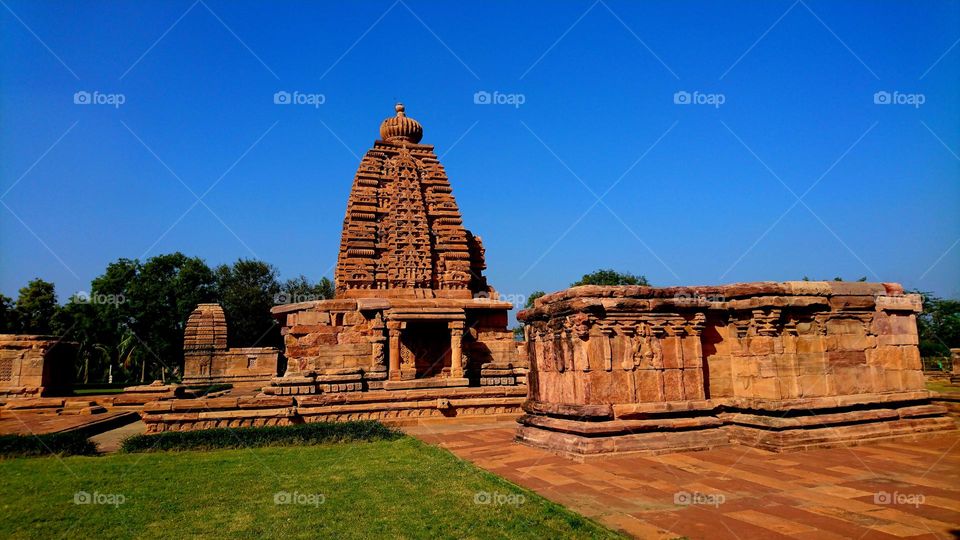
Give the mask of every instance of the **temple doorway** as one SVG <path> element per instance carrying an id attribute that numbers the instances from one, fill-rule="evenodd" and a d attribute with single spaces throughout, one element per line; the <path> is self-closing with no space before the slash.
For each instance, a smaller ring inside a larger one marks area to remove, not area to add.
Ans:
<path id="1" fill-rule="evenodd" d="M 436 377 L 449 372 L 451 361 L 451 341 L 447 321 L 410 321 L 403 332 L 401 340 L 405 351 L 413 357 L 417 379 Z"/>

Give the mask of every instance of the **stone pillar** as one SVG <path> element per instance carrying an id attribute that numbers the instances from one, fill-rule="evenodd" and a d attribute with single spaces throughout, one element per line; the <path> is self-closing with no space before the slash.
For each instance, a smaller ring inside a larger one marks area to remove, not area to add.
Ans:
<path id="1" fill-rule="evenodd" d="M 447 323 L 450 330 L 451 364 L 451 369 L 450 374 L 451 378 L 462 378 L 464 375 L 464 369 L 462 363 L 462 339 L 465 323 L 462 321 L 454 321 Z"/>
<path id="2" fill-rule="evenodd" d="M 387 325 L 389 336 L 388 348 L 389 360 L 389 379 L 398 381 L 401 379 L 400 374 L 400 335 L 403 323 L 399 321 L 389 321 Z"/>
<path id="3" fill-rule="evenodd" d="M 950 349 L 952 365 L 952 375 L 960 376 L 960 348 L 954 348 Z"/>

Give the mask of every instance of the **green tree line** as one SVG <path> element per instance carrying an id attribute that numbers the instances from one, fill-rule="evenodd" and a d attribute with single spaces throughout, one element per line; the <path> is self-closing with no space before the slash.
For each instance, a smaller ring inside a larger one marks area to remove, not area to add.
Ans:
<path id="1" fill-rule="evenodd" d="M 186 321 L 196 304 L 215 301 L 224 307 L 228 323 L 228 339 L 231 347 L 278 346 L 282 343 L 279 328 L 270 315 L 270 308 L 276 304 L 333 298 L 333 283 L 326 277 L 315 283 L 302 276 L 281 282 L 276 267 L 262 261 L 241 259 L 230 265 L 208 266 L 203 259 L 178 253 L 150 257 L 144 262 L 123 258 L 109 264 L 103 273 L 92 281 L 89 291 L 71 295 L 63 304 L 59 304 L 54 284 L 37 278 L 20 289 L 16 301 L 0 294 L 0 333 L 40 334 L 55 335 L 79 344 L 77 382 L 106 382 L 109 372 L 115 382 L 148 382 L 155 379 L 176 380 L 181 376 L 183 363 L 182 339 Z"/>

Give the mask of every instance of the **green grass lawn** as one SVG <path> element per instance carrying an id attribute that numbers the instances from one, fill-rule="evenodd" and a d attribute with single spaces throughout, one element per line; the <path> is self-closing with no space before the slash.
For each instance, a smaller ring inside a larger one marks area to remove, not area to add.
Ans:
<path id="1" fill-rule="evenodd" d="M 953 385 L 948 382 L 942 381 L 927 381 L 925 386 L 927 390 L 939 392 L 952 393 L 956 393 L 960 392 L 960 387 Z"/>
<path id="2" fill-rule="evenodd" d="M 0 538 L 127 538 L 236 537 L 367 538 L 615 538 L 615 534 L 584 518 L 459 459 L 445 451 L 408 437 L 392 441 L 196 452 L 166 452 L 139 454 L 115 454 L 103 457 L 27 458 L 0 460 Z M 83 491 L 99 503 L 75 504 L 76 493 Z M 296 502 L 276 505 L 275 499 Z"/>

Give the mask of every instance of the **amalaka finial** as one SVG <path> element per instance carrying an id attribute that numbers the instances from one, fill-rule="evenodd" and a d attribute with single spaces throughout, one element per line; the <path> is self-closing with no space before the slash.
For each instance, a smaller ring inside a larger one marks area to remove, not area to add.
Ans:
<path id="1" fill-rule="evenodd" d="M 423 134 L 422 126 L 415 120 L 406 116 L 404 104 L 399 102 L 395 104 L 396 116 L 388 118 L 382 122 L 380 129 L 381 139 L 387 141 L 392 142 L 409 143 L 418 144 L 422 138 Z"/>

